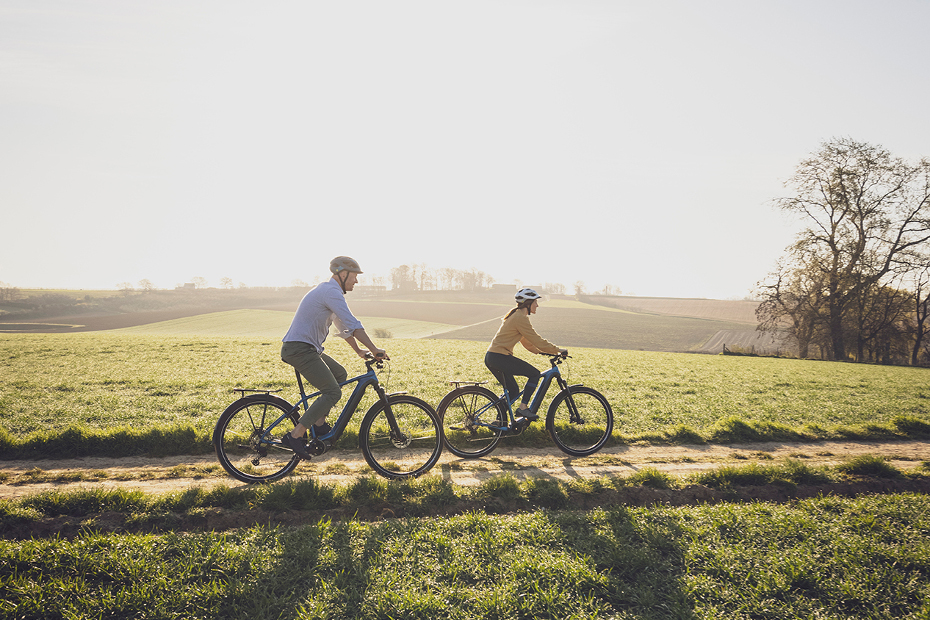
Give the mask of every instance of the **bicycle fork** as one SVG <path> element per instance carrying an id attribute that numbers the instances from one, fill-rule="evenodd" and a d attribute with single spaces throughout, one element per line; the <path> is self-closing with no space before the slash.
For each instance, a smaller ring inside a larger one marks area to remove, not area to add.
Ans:
<path id="1" fill-rule="evenodd" d="M 383 387 L 378 382 L 374 382 L 372 386 L 382 402 L 384 403 L 384 411 L 390 430 L 391 441 L 396 447 L 401 447 L 410 441 L 400 428 L 394 415 L 387 395 Z"/>
<path id="2" fill-rule="evenodd" d="M 583 418 L 582 418 L 568 385 L 559 374 L 556 379 L 561 391 L 565 393 L 566 396 L 565 401 L 569 410 L 569 422 L 572 424 L 577 424 L 582 425 L 585 423 Z"/>

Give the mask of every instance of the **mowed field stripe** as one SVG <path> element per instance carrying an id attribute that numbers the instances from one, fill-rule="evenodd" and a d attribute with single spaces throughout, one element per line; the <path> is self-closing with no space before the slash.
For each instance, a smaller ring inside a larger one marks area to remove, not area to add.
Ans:
<path id="1" fill-rule="evenodd" d="M 293 317 L 293 312 L 268 310 L 231 310 L 187 317 L 114 330 L 109 331 L 120 333 L 183 336 L 209 336 L 256 337 L 280 339 L 285 335 Z M 458 328 L 460 326 L 432 322 L 386 317 L 369 317 L 359 316 L 368 331 L 373 335 L 379 330 L 384 330 L 396 338 L 422 338 Z"/>

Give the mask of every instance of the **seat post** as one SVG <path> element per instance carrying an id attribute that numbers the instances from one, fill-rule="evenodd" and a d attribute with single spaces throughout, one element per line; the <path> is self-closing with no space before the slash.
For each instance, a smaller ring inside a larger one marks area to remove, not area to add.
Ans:
<path id="1" fill-rule="evenodd" d="M 306 396 L 303 385 L 301 376 L 299 371 L 295 369 L 295 373 L 296 375 L 299 388 L 301 397 L 303 400 Z"/>

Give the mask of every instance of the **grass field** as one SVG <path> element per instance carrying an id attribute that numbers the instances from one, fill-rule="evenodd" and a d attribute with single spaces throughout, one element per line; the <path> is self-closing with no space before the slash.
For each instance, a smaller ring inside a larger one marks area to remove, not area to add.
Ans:
<path id="1" fill-rule="evenodd" d="M 570 382 L 594 386 L 606 395 L 616 414 L 615 441 L 685 441 L 904 436 L 923 432 L 930 419 L 930 373 L 928 369 L 845 364 L 766 358 L 695 355 L 579 348 L 562 370 Z M 219 414 L 237 397 L 234 387 L 283 389 L 282 398 L 296 399 L 296 382 L 291 368 L 279 360 L 279 339 L 106 333 L 0 335 L 0 357 L 4 370 L 0 383 L 0 429 L 8 446 L 26 443 L 35 451 L 66 432 L 91 446 L 99 436 L 116 433 L 130 445 L 152 429 L 181 435 L 209 450 L 208 437 Z M 436 405 L 449 388 L 448 379 L 491 379 L 483 364 L 484 342 L 411 339 L 384 340 L 392 359 L 382 379 L 389 391 L 406 391 Z M 345 344 L 335 341 L 326 349 L 354 375 L 364 371 L 363 365 Z M 525 440 L 548 442 L 541 428 Z M 519 354 L 542 368 L 546 358 Z M 362 413 L 374 402 L 369 395 L 362 404 Z M 149 437 L 166 445 L 162 434 Z M 7 455 L 23 456 L 24 452 L 7 450 Z M 356 428 L 362 417 L 357 415 L 351 428 Z"/>
<path id="2" fill-rule="evenodd" d="M 294 527 L 257 526 L 220 533 L 208 531 L 141 534 L 98 533 L 92 519 L 77 537 L 0 540 L 0 615 L 7 618 L 426 618 L 592 618 L 694 619 L 927 618 L 930 611 L 930 499 L 927 495 L 906 494 L 849 499 L 824 497 L 788 504 L 726 504 L 691 507 L 611 508 L 586 511 L 545 510 L 505 516 L 475 512 L 449 518 L 321 521 Z M 167 497 L 154 504 L 137 494 L 110 495 L 111 510 L 132 512 L 145 522 L 174 505 L 196 511 L 194 495 Z M 43 508 L 44 498 L 2 507 L 4 520 Z M 69 509 L 75 515 L 95 497 L 77 497 Z M 432 484 L 433 501 L 439 501 L 443 486 Z M 505 486 L 482 491 L 492 496 L 509 490 Z M 376 492 L 378 484 L 362 492 Z"/>
<path id="3" fill-rule="evenodd" d="M 365 477 L 346 490 L 323 487 L 309 480 L 235 490 L 222 486 L 151 497 L 138 492 L 48 493 L 0 503 L 0 617 L 7 618 L 697 618 L 844 618 L 930 618 L 930 499 L 924 494 L 818 498 L 791 502 L 635 508 L 619 505 L 581 511 L 558 482 L 538 478 L 519 485 L 513 478 L 493 478 L 472 492 L 475 510 L 450 517 L 356 520 L 350 506 L 380 507 L 399 497 L 411 510 L 448 506 L 460 492 L 433 476 L 403 484 Z M 0 454 L 6 458 L 69 453 L 124 453 L 209 450 L 209 436 L 217 416 L 242 386 L 281 387 L 288 398 L 296 392 L 292 371 L 278 359 L 280 336 L 181 335 L 192 326 L 176 325 L 165 333 L 0 334 Z M 720 441 L 780 438 L 930 436 L 930 370 L 764 358 L 576 348 L 566 370 L 570 381 L 595 386 L 606 394 L 618 415 L 617 441 Z M 435 404 L 448 388 L 446 379 L 489 378 L 482 362 L 485 342 L 396 338 L 383 341 L 394 359 L 382 377 L 390 391 L 407 390 Z M 821 474 L 790 463 L 781 474 L 761 468 L 708 472 L 698 483 L 724 488 L 736 482 L 789 485 Z M 210 520 L 232 510 L 290 515 L 291 526 L 253 525 L 211 532 Z M 61 517 L 75 521 L 76 534 L 13 538 L 5 533 Z M 657 472 L 642 471 L 634 481 L 585 481 L 585 494 L 603 494 L 622 484 L 666 485 Z M 300 510 L 345 502 L 342 519 L 305 520 Z M 332 342 L 329 350 L 354 373 L 363 367 L 343 343 Z M 113 533 L 107 528 L 115 513 L 135 533 Z M 550 445 L 541 433 L 527 438 Z M 526 501 L 525 513 L 511 510 Z"/>
<path id="4" fill-rule="evenodd" d="M 293 312 L 287 311 L 242 309 L 198 315 L 184 318 L 112 330 L 113 333 L 137 334 L 164 336 L 233 336 L 239 338 L 264 338 L 279 341 L 287 331 L 293 318 Z M 390 317 L 363 317 L 366 328 L 372 335 L 385 333 L 387 338 L 422 338 L 457 328 L 457 325 Z"/>

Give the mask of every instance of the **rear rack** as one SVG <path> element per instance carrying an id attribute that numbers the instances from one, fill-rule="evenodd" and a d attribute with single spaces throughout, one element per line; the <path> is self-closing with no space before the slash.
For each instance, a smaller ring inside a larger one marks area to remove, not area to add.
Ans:
<path id="1" fill-rule="evenodd" d="M 456 387 L 457 388 L 464 386 L 462 385 L 471 386 L 478 386 L 483 385 L 488 383 L 488 380 L 482 381 L 458 380 L 449 380 L 448 384 Z"/>
<path id="2" fill-rule="evenodd" d="M 281 392 L 283 388 L 275 389 L 274 390 L 268 389 L 242 388 L 233 388 L 232 391 L 239 392 L 241 398 L 245 397 L 246 393 L 262 393 L 268 395 L 274 393 Z"/>

